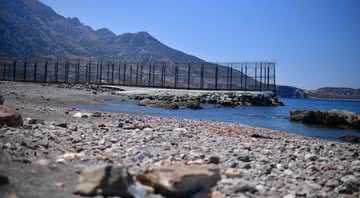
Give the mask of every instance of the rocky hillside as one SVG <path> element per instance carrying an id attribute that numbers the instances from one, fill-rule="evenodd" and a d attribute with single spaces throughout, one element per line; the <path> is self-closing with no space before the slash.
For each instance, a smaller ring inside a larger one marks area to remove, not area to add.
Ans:
<path id="1" fill-rule="evenodd" d="M 198 58 L 173 49 L 163 44 L 146 32 L 128 33 L 118 35 L 105 28 L 95 30 L 88 26 L 80 22 L 78 18 L 66 18 L 58 14 L 49 7 L 37 0 L 0 0 L 0 57 L 96 57 L 126 59 L 127 60 L 141 60 L 145 62 L 158 61 L 166 61 L 201 62 L 202 60 Z"/>
<path id="2" fill-rule="evenodd" d="M 277 88 L 277 94 L 279 97 L 286 98 L 307 98 L 307 95 L 304 90 L 299 88 L 290 86 L 278 85 Z"/>
<path id="3" fill-rule="evenodd" d="M 315 98 L 334 99 L 343 99 L 356 100 L 360 100 L 360 89 L 347 88 L 337 87 L 325 87 L 315 90 L 310 90 L 306 92 L 309 98 Z"/>

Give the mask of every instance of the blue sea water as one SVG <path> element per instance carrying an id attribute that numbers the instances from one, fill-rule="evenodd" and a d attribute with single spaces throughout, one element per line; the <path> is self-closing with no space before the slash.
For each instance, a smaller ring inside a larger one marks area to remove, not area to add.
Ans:
<path id="1" fill-rule="evenodd" d="M 334 109 L 351 111 L 356 113 L 360 113 L 360 102 L 356 101 L 334 100 L 322 100 L 300 99 L 287 99 L 283 98 L 279 100 L 284 102 L 285 106 L 277 107 L 270 107 L 254 106 L 230 108 L 216 108 L 211 105 L 203 105 L 204 109 L 198 110 L 182 109 L 176 110 L 172 110 L 139 106 L 135 103 L 112 100 L 105 101 L 105 105 L 99 105 L 77 106 L 77 108 L 91 110 L 114 112 L 124 112 L 149 114 L 167 117 L 172 117 L 192 119 L 197 119 L 227 122 L 236 122 L 248 125 L 267 128 L 313 137 L 328 139 L 337 139 L 338 136 L 347 134 L 358 136 L 360 136 L 360 131 L 358 130 L 329 128 L 313 125 L 306 125 L 301 123 L 289 121 L 289 111 L 293 109 L 324 110 L 329 110 Z"/>

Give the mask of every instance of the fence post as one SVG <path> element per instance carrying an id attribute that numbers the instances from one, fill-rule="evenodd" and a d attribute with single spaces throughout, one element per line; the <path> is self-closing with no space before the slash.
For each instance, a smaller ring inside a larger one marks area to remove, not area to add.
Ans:
<path id="1" fill-rule="evenodd" d="M 15 60 L 13 64 L 13 81 L 16 81 L 16 69 L 17 61 Z"/>
<path id="2" fill-rule="evenodd" d="M 245 63 L 245 90 L 247 90 L 247 78 L 248 80 L 247 71 L 247 63 Z"/>
<path id="3" fill-rule="evenodd" d="M 112 86 L 114 83 L 114 69 L 115 65 L 113 64 L 115 64 L 113 60 L 112 67 L 111 81 Z"/>
<path id="4" fill-rule="evenodd" d="M 46 60 L 44 67 L 44 71 L 45 69 L 44 74 L 44 82 L 47 82 L 48 74 L 48 61 Z"/>
<path id="5" fill-rule="evenodd" d="M 24 83 L 26 80 L 26 76 L 27 64 L 27 60 L 24 61 L 24 65 L 23 78 Z"/>
<path id="6" fill-rule="evenodd" d="M 190 89 L 190 75 L 191 69 L 191 65 L 189 62 L 188 67 L 188 85 L 187 89 Z"/>
<path id="7" fill-rule="evenodd" d="M 227 81 L 226 88 L 227 89 L 229 89 L 230 85 L 230 67 L 228 62 L 227 69 L 227 74 L 226 81 L 227 79 L 226 83 Z"/>
<path id="8" fill-rule="evenodd" d="M 230 90 L 232 90 L 233 84 L 233 69 L 232 64 L 231 62 L 230 73 Z"/>
<path id="9" fill-rule="evenodd" d="M 276 85 L 276 77 L 275 73 L 276 75 L 275 70 L 275 62 L 273 65 L 273 73 L 274 77 L 272 78 L 274 78 L 273 83 L 275 96 L 277 94 Z"/>
<path id="10" fill-rule="evenodd" d="M 269 82 L 270 77 L 269 73 L 270 69 L 269 64 L 267 64 L 267 90 L 269 90 L 269 83 L 270 81 Z"/>
<path id="11" fill-rule="evenodd" d="M 255 80 L 255 90 L 257 90 L 257 62 L 255 65 L 255 78 L 254 76 Z"/>
<path id="12" fill-rule="evenodd" d="M 5 80 L 6 72 L 6 60 L 4 60 L 3 68 L 4 66 L 3 71 L 3 80 Z"/>
<path id="13" fill-rule="evenodd" d="M 153 64 L 152 75 L 152 86 L 155 87 L 155 74 L 156 64 Z"/>
<path id="14" fill-rule="evenodd" d="M 102 72 L 103 68 L 102 70 L 103 63 L 101 59 L 100 65 L 100 69 L 99 80 L 99 84 L 102 84 Z"/>
<path id="15" fill-rule="evenodd" d="M 215 90 L 219 89 L 218 88 L 218 64 L 216 64 L 215 73 Z"/>
<path id="16" fill-rule="evenodd" d="M 148 81 L 148 87 L 152 86 L 151 85 L 151 74 L 152 70 L 151 72 L 152 67 L 151 66 L 151 62 L 149 65 Z"/>
<path id="17" fill-rule="evenodd" d="M 136 67 L 136 78 L 135 76 L 136 79 L 135 86 L 138 86 L 138 74 L 139 66 L 138 68 L 139 64 L 137 62 Z"/>
<path id="18" fill-rule="evenodd" d="M 240 77 L 240 89 L 243 89 L 243 64 L 241 64 Z"/>
<path id="19" fill-rule="evenodd" d="M 177 85 L 178 81 L 177 83 L 178 79 L 177 80 L 178 76 L 178 65 L 176 64 L 178 64 L 176 61 L 175 65 L 174 80 L 174 87 L 176 90 L 177 87 Z"/>
<path id="20" fill-rule="evenodd" d="M 200 74 L 201 72 L 200 77 L 200 88 L 203 89 L 204 87 L 204 63 L 202 63 L 201 66 L 201 70 Z"/>
<path id="21" fill-rule="evenodd" d="M 141 64 L 140 67 L 140 86 L 144 85 L 143 84 L 143 64 Z"/>
<path id="22" fill-rule="evenodd" d="M 118 85 L 122 84 L 121 83 L 121 60 L 118 64 Z"/>
<path id="23" fill-rule="evenodd" d="M 133 67 L 132 63 L 128 66 L 130 66 L 129 70 L 130 68 L 130 75 L 129 82 L 130 80 L 129 85 L 132 86 L 132 79 Z"/>
<path id="24" fill-rule="evenodd" d="M 108 62 L 107 65 L 107 73 L 106 84 L 109 84 L 110 80 L 110 62 Z"/>
<path id="25" fill-rule="evenodd" d="M 89 62 L 86 63 L 85 76 L 85 83 L 88 83 L 88 73 L 89 71 L 90 59 Z"/>
<path id="26" fill-rule="evenodd" d="M 55 68 L 54 79 L 57 84 L 58 80 L 58 67 L 59 61 L 57 58 L 57 62 L 55 64 Z"/>
<path id="27" fill-rule="evenodd" d="M 36 82 L 37 78 L 37 61 L 36 59 L 34 66 L 34 74 L 33 81 Z"/>
<path id="28" fill-rule="evenodd" d="M 127 65 L 125 61 L 124 65 L 124 69 L 123 78 L 123 85 L 125 85 L 126 81 L 126 73 Z"/>
<path id="29" fill-rule="evenodd" d="M 263 71 L 262 66 L 263 68 L 262 63 L 260 63 L 260 82 L 259 80 L 260 84 L 260 91 L 262 91 L 262 87 L 263 75 L 262 71 L 262 69 Z"/>
<path id="30" fill-rule="evenodd" d="M 81 62 L 79 59 L 79 63 L 77 65 L 77 83 L 80 83 L 80 68 Z"/>
<path id="31" fill-rule="evenodd" d="M 96 71 L 96 76 L 95 83 L 98 83 L 99 73 L 99 59 L 97 60 Z"/>

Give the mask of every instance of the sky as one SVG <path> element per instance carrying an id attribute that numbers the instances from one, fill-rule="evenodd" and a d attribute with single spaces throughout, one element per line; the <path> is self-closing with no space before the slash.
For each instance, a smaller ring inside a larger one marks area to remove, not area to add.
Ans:
<path id="1" fill-rule="evenodd" d="M 278 84 L 289 85 L 307 89 L 314 89 L 327 86 L 360 88 L 360 0 L 354 0 L 224 0 L 220 1 L 216 0 L 108 0 L 40 0 L 60 14 L 66 17 L 77 17 L 85 24 L 97 29 L 105 27 L 118 34 L 133 32 L 146 31 L 165 44 L 169 46 L 208 61 L 217 62 L 266 61 L 276 61 L 277 65 L 276 71 Z"/>

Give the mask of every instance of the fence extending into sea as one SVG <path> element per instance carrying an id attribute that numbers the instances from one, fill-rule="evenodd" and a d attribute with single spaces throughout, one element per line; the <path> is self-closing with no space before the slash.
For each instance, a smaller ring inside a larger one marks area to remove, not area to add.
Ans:
<path id="1" fill-rule="evenodd" d="M 136 62 L 94 59 L 81 60 L 69 59 L 16 59 L 0 58 L 0 80 L 7 81 L 41 82 L 46 83 L 78 83 L 101 84 L 144 87 L 163 88 L 205 90 L 237 90 L 260 91 L 275 91 L 275 62 L 234 62 L 218 63 L 198 62 L 194 63 L 174 62 L 153 62 L 149 63 L 141 62 Z"/>

